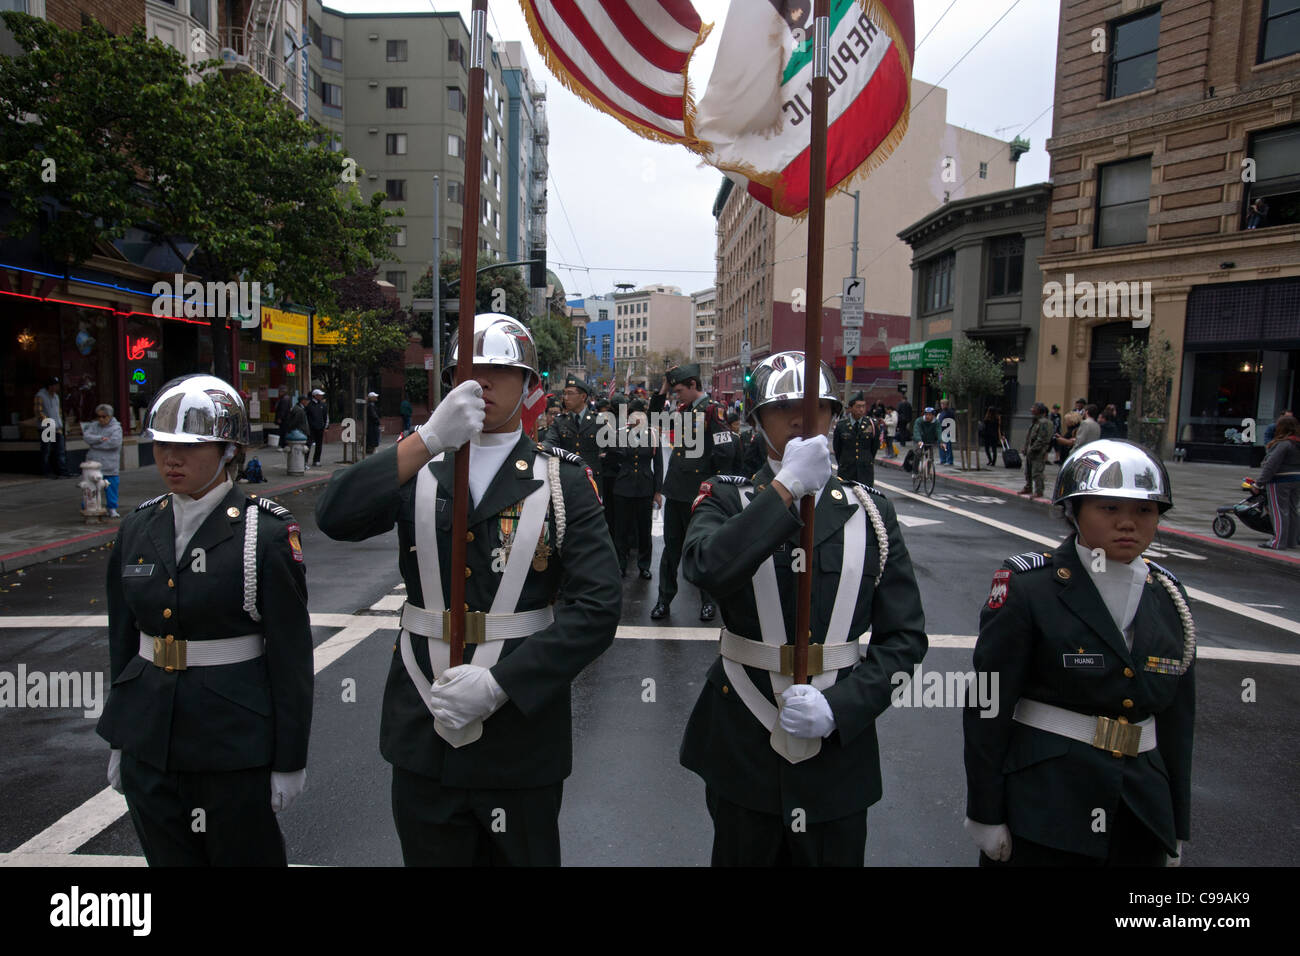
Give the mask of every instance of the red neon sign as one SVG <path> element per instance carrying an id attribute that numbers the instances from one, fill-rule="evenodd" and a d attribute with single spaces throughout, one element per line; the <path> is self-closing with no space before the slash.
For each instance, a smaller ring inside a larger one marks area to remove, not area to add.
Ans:
<path id="1" fill-rule="evenodd" d="M 145 357 L 146 351 L 155 345 L 155 340 L 145 337 L 139 337 L 133 343 L 128 337 L 128 360 L 132 361 L 136 361 Z"/>

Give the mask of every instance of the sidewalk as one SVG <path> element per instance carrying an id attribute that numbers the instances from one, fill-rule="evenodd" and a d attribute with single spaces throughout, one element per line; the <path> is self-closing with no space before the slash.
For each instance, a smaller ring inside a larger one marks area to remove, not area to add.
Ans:
<path id="1" fill-rule="evenodd" d="M 1175 505 L 1161 518 L 1160 533 L 1186 537 L 1223 548 L 1225 552 L 1262 559 L 1277 565 L 1300 567 L 1300 550 L 1276 552 L 1258 547 L 1268 537 L 1247 527 L 1237 519 L 1236 531 L 1230 540 L 1215 536 L 1211 526 L 1218 506 L 1234 504 L 1247 496 L 1240 486 L 1243 476 L 1257 476 L 1258 471 L 1230 464 L 1176 462 L 1168 460 L 1164 463 L 1169 473 Z M 1024 485 L 1024 469 L 1006 469 L 999 454 L 997 465 L 990 469 L 980 450 L 980 470 L 963 471 L 957 466 L 937 465 L 937 476 L 959 483 L 1015 495 Z M 892 459 L 881 452 L 876 459 L 878 476 L 885 469 L 896 469 L 895 482 L 907 477 L 910 491 L 910 474 L 902 472 L 901 465 L 906 450 L 899 448 L 900 455 Z M 1060 467 L 1050 460 L 1045 469 L 1045 493 L 1050 496 Z M 1031 504 L 1050 510 L 1050 501 L 1035 498 Z M 960 455 L 955 453 L 955 460 L 960 463 Z"/>
<path id="2" fill-rule="evenodd" d="M 117 519 L 82 521 L 78 479 L 53 480 L 30 476 L 0 475 L 0 574 L 108 544 L 114 538 L 121 521 Z M 342 445 L 326 442 L 320 468 L 308 468 L 303 476 L 287 476 L 284 452 L 260 445 L 249 448 L 248 455 L 259 459 L 266 482 L 255 484 L 237 481 L 237 487 L 246 494 L 271 497 L 327 481 L 336 469 L 349 466 L 341 464 Z M 164 483 L 153 465 L 121 473 L 119 484 L 119 513 L 127 515 L 141 502 L 165 492 Z M 381 450 L 392 441 L 380 445 Z"/>

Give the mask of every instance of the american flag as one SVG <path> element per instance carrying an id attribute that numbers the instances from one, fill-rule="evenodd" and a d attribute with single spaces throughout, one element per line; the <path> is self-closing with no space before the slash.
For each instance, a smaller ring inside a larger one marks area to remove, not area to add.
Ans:
<path id="1" fill-rule="evenodd" d="M 649 138 L 690 145 L 693 139 L 688 116 L 686 68 L 693 52 L 709 33 L 689 0 L 520 0 L 533 37 L 551 69 L 564 85 L 589 103 L 609 113 L 636 132 Z"/>

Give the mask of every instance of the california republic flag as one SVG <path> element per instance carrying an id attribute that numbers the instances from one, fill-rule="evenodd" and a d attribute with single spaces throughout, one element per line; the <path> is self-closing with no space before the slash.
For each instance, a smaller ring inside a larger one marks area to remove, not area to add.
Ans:
<path id="1" fill-rule="evenodd" d="M 693 133 L 707 161 L 746 186 L 753 197 L 783 215 L 800 216 L 808 209 L 813 65 L 812 0 L 733 0 L 728 10 L 718 52 L 706 91 L 696 110 Z M 912 0 L 831 0 L 826 184 L 829 191 L 881 164 L 902 138 L 907 126 L 914 33 Z"/>

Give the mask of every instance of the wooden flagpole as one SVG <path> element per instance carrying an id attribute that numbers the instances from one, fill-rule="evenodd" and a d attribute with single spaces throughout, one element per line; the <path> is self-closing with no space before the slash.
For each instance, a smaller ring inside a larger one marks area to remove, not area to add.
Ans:
<path id="1" fill-rule="evenodd" d="M 829 0 L 815 0 L 810 160 L 810 182 L 808 216 L 807 320 L 805 334 L 805 374 L 802 422 L 804 439 L 817 435 L 820 382 L 827 143 L 829 28 Z M 804 566 L 798 577 L 794 664 L 794 683 L 808 684 L 808 649 L 810 637 L 810 623 L 815 496 L 810 493 L 800 500 L 800 514 L 803 524 L 801 539 Z"/>
<path id="2" fill-rule="evenodd" d="M 473 375 L 473 346 L 476 308 L 478 231 L 479 225 L 485 73 L 487 0 L 473 0 L 470 26 L 471 38 L 465 162 L 465 181 L 460 258 L 460 293 L 458 318 L 456 379 L 458 383 L 468 381 Z M 457 505 L 453 510 L 450 576 L 450 667 L 463 664 L 464 654 L 467 562 L 468 498 L 469 451 L 467 442 L 455 455 L 453 500 Z"/>

